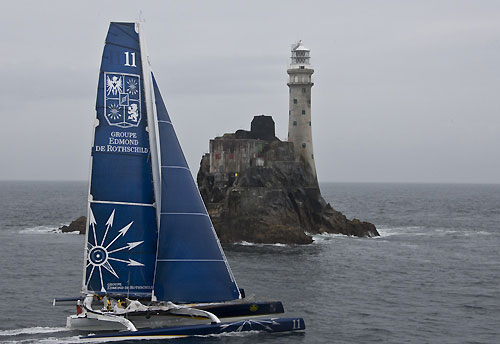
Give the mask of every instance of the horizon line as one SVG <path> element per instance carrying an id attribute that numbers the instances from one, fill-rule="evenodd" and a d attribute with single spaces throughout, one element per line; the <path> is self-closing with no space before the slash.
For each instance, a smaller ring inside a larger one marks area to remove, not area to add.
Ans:
<path id="1" fill-rule="evenodd" d="M 324 180 L 319 182 L 319 184 L 333 183 L 344 184 L 437 184 L 460 185 L 500 185 L 500 182 L 495 182 L 489 181 L 485 182 L 481 181 L 420 181 L 360 181 L 338 180 Z M 88 180 L 78 179 L 0 179 L 0 182 L 69 182 L 88 183 Z"/>

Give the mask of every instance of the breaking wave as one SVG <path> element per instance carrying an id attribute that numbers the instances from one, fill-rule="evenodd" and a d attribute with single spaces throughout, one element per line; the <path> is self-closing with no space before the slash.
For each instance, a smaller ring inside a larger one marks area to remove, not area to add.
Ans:
<path id="1" fill-rule="evenodd" d="M 0 331 L 0 336 L 11 336 L 24 335 L 28 334 L 31 335 L 36 334 L 53 333 L 57 332 L 68 331 L 68 329 L 64 327 L 33 327 L 29 328 L 23 328 L 10 330 L 6 330 Z"/>
<path id="2" fill-rule="evenodd" d="M 485 231 L 479 231 L 470 229 L 458 228 L 432 228 L 421 226 L 396 226 L 394 227 L 381 225 L 377 227 L 380 237 L 375 238 L 384 238 L 394 236 L 445 236 L 449 235 L 464 236 L 487 235 L 493 235 L 495 234 Z"/>
<path id="3" fill-rule="evenodd" d="M 381 225 L 376 227 L 380 235 L 380 238 L 384 237 L 400 235 L 428 235 L 431 231 L 423 226 L 397 226 L 393 227 L 389 226 Z"/>
<path id="4" fill-rule="evenodd" d="M 262 247 L 266 246 L 283 247 L 288 247 L 289 245 L 281 243 L 269 244 L 257 243 L 253 243 L 245 241 L 241 241 L 241 242 L 234 243 L 234 245 L 245 246 L 251 246 Z"/>
<path id="5" fill-rule="evenodd" d="M 78 336 L 72 336 L 70 337 L 54 337 L 42 338 L 32 339 L 34 338 L 28 339 L 14 340 L 3 342 L 1 343 L 16 344 L 33 344 L 37 343 L 52 344 L 62 344 L 85 343 L 90 343 L 87 341 L 83 340 Z"/>
<path id="6" fill-rule="evenodd" d="M 19 231 L 20 233 L 25 234 L 78 234 L 80 233 L 76 231 L 63 233 L 59 228 L 63 226 L 64 225 L 59 225 L 61 226 L 38 226 L 26 228 Z"/>
<path id="7" fill-rule="evenodd" d="M 327 233 L 317 234 L 305 233 L 310 236 L 311 236 L 313 240 L 313 244 L 317 244 L 330 240 L 334 238 L 348 238 L 350 237 L 342 234 L 335 234 Z"/>

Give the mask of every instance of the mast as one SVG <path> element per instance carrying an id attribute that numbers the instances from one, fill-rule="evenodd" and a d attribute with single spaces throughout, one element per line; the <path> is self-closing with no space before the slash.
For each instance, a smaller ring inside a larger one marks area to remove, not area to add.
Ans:
<path id="1" fill-rule="evenodd" d="M 160 222 L 161 198 L 161 180 L 160 157 L 160 146 L 158 132 L 158 123 L 155 102 L 155 98 L 153 90 L 153 85 L 150 61 L 147 51 L 144 30 L 142 23 L 136 23 L 136 27 L 139 35 L 139 40 L 142 59 L 142 65 L 144 85 L 146 109 L 150 147 L 152 168 L 153 181 L 155 198 L 155 204 L 157 216 L 157 228 L 159 228 Z"/>
<path id="2" fill-rule="evenodd" d="M 155 205 L 157 226 L 156 230 L 159 236 L 160 223 L 161 217 L 161 162 L 160 145 L 158 123 L 158 119 L 156 109 L 151 67 L 149 57 L 147 50 L 144 30 L 144 26 L 140 23 L 135 23 L 138 30 L 140 47 L 142 58 L 142 68 L 143 72 L 145 96 L 150 146 L 152 169 L 153 180 L 155 200 Z M 156 260 L 155 262 L 153 282 L 153 286 L 156 278 Z M 152 296 L 152 300 L 155 301 L 154 289 L 153 287 Z M 158 250 L 158 244 L 159 240 L 157 240 L 157 252 Z"/>

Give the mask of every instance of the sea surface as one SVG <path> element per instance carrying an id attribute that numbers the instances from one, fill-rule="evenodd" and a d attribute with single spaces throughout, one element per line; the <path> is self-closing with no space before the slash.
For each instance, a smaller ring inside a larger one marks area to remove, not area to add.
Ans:
<path id="1" fill-rule="evenodd" d="M 306 246 L 262 245 L 243 244 L 224 246 L 225 251 L 239 286 L 245 288 L 247 296 L 254 294 L 259 298 L 278 299 L 283 301 L 288 315 L 304 317 L 306 324 L 305 334 L 250 334 L 166 340 L 173 343 L 500 343 L 500 185 L 418 184 L 366 184 L 322 183 L 322 195 L 336 208 L 347 215 L 375 223 L 381 238 L 357 238 L 334 235 L 316 235 L 314 244 Z M 86 214 L 87 182 L 0 182 L 0 343 L 77 343 L 79 332 L 65 330 L 65 317 L 74 312 L 73 307 L 52 307 L 52 298 L 78 296 L 81 284 L 84 236 L 58 233 L 56 228 Z"/>

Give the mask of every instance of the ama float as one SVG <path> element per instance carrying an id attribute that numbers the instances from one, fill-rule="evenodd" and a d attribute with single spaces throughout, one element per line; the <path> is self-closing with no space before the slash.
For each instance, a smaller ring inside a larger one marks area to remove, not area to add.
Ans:
<path id="1" fill-rule="evenodd" d="M 219 334 L 230 332 L 253 331 L 280 332 L 305 330 L 303 318 L 278 318 L 284 311 L 282 303 L 277 301 L 255 302 L 245 300 L 243 290 L 238 288 L 207 211 L 188 166 L 150 66 L 146 51 L 142 23 L 111 23 L 107 34 L 99 75 L 95 121 L 92 147 L 88 201 L 87 231 L 84 254 L 82 297 L 71 300 L 55 299 L 55 303 L 76 302 L 77 314 L 67 317 L 67 328 L 96 332 L 84 338 L 98 340 L 123 340 Z"/>

